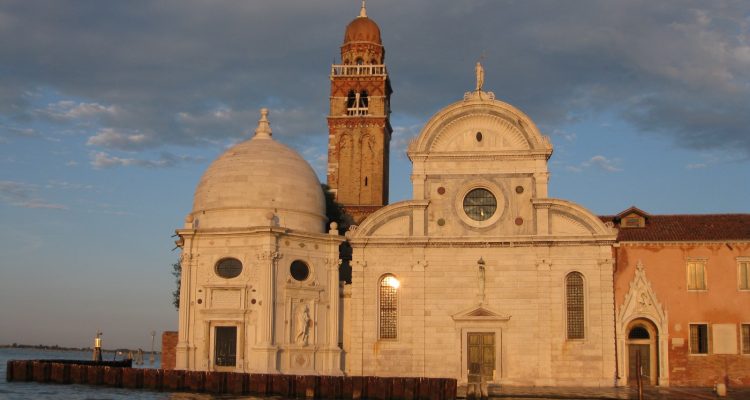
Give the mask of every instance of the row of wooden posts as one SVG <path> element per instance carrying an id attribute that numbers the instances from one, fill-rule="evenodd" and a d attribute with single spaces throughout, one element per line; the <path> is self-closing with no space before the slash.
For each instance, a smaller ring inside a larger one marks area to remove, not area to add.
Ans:
<path id="1" fill-rule="evenodd" d="M 23 360 L 12 360 L 7 363 L 6 380 L 18 382 L 33 381 L 41 383 L 82 384 L 162 391 L 202 392 L 220 394 L 267 396 L 332 399 L 376 399 L 383 400 L 396 399 L 415 400 L 419 399 L 452 400 L 456 398 L 457 381 L 453 379 L 334 376 L 258 374 L 129 368 L 97 365 L 89 365 L 67 362 Z"/>

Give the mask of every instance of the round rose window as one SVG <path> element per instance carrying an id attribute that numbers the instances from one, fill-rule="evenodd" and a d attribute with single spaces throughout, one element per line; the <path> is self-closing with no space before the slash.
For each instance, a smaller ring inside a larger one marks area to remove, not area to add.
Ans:
<path id="1" fill-rule="evenodd" d="M 497 209 L 497 201 L 494 195 L 489 190 L 482 188 L 472 189 L 464 198 L 463 203 L 464 212 L 472 219 L 478 221 L 483 221 L 487 220 L 494 215 Z"/>

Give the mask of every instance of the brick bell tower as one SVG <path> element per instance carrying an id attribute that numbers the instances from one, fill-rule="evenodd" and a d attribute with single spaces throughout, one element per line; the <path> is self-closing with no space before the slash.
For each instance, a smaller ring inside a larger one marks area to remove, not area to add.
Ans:
<path id="1" fill-rule="evenodd" d="M 347 26 L 341 50 L 341 64 L 331 65 L 331 76 L 330 112 L 328 117 L 329 137 L 327 182 L 336 199 L 357 224 L 370 214 L 388 203 L 388 192 L 389 147 L 392 129 L 389 120 L 391 87 L 384 61 L 385 53 L 377 24 L 366 16 L 365 0 L 363 0 L 360 15 Z"/>

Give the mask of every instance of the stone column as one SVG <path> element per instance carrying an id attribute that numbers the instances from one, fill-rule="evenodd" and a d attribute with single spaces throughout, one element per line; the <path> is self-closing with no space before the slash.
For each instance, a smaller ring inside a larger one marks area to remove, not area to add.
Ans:
<path id="1" fill-rule="evenodd" d="M 549 172 L 535 172 L 533 175 L 535 183 L 535 198 L 548 198 L 548 190 Z"/>
<path id="2" fill-rule="evenodd" d="M 552 349 L 552 328 L 551 301 L 550 297 L 554 295 L 552 292 L 550 283 L 552 263 L 550 259 L 546 258 L 537 259 L 537 280 L 538 306 L 538 322 L 537 326 L 538 332 L 538 365 L 537 378 L 534 385 L 541 386 L 553 386 L 551 359 Z"/>
<path id="3" fill-rule="evenodd" d="M 549 209 L 551 208 L 551 204 L 547 204 L 543 203 L 542 204 L 536 203 L 534 207 L 536 215 L 536 234 L 542 236 L 549 235 Z"/>
<path id="4" fill-rule="evenodd" d="M 254 349 L 261 354 L 261 358 L 256 365 L 260 367 L 262 371 L 269 372 L 273 372 L 277 371 L 276 359 L 277 347 L 275 341 L 275 329 L 276 287 L 276 278 L 278 262 L 283 256 L 278 252 L 275 243 L 276 239 L 274 236 L 271 248 L 262 249 L 257 255 L 260 266 L 265 269 L 266 273 L 264 281 L 264 292 L 263 307 L 261 307 L 261 316 L 260 321 L 261 338 L 259 346 Z"/>
<path id="5" fill-rule="evenodd" d="M 193 271 L 192 264 L 193 259 L 191 249 L 193 241 L 193 237 L 186 237 L 183 252 L 180 258 L 181 272 L 179 310 L 178 316 L 179 320 L 178 325 L 178 341 L 175 354 L 175 369 L 188 370 L 195 369 L 195 365 L 190 365 L 188 354 L 190 346 L 190 315 L 191 307 L 190 303 L 191 283 L 191 276 Z"/>
<path id="6" fill-rule="evenodd" d="M 613 279 L 614 263 L 614 259 L 608 257 L 597 260 L 600 273 L 601 313 L 601 326 L 597 327 L 601 333 L 602 341 L 601 345 L 602 351 L 602 371 L 601 384 L 606 385 L 614 383 L 617 384 L 617 367 L 615 357 L 617 351 L 615 341 L 617 340 L 612 329 L 612 324 L 617 324 L 614 312 L 614 284 Z M 610 246 L 603 246 L 602 253 L 612 252 Z"/>
<path id="7" fill-rule="evenodd" d="M 327 365 L 323 366 L 328 374 L 337 375 L 341 375 L 341 350 L 338 345 L 339 341 L 340 292 L 339 271 L 342 260 L 337 257 L 337 245 L 334 243 L 330 245 L 332 249 L 331 253 L 326 260 L 326 264 L 328 275 L 328 283 L 327 285 L 329 306 L 327 319 L 326 338 Z"/>

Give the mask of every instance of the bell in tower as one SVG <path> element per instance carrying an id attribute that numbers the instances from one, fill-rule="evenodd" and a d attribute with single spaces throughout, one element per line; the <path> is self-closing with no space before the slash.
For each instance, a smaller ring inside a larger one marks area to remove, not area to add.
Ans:
<path id="1" fill-rule="evenodd" d="M 392 130 L 389 120 L 389 102 L 392 91 L 384 60 L 385 51 L 382 44 L 379 28 L 375 22 L 367 17 L 364 0 L 360 13 L 347 27 L 341 49 L 341 63 L 332 65 L 330 77 L 331 81 L 330 110 L 328 118 L 329 134 L 327 182 L 338 203 L 343 205 L 346 212 L 358 224 L 368 215 L 387 204 L 388 196 L 389 145 Z"/>

